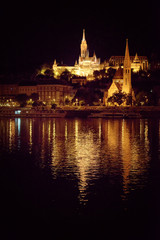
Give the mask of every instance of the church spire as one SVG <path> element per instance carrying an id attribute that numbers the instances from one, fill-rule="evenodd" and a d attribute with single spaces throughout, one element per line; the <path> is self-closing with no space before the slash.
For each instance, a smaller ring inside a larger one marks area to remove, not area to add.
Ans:
<path id="1" fill-rule="evenodd" d="M 126 39 L 126 43 L 125 56 L 124 60 L 123 73 L 123 84 L 122 91 L 128 94 L 131 94 L 132 90 L 131 81 L 131 64 L 129 52 L 128 41 L 128 39 Z"/>
<path id="2" fill-rule="evenodd" d="M 128 41 L 128 39 L 126 39 L 126 45 L 125 54 L 124 63 L 124 67 L 130 67 L 131 65 L 129 52 Z"/>
<path id="3" fill-rule="evenodd" d="M 87 43 L 85 37 L 85 29 L 83 29 L 83 37 L 81 43 L 81 57 L 85 58 L 87 55 L 88 57 L 87 53 L 88 55 L 87 49 L 88 51 Z"/>
<path id="4" fill-rule="evenodd" d="M 81 40 L 85 41 L 85 29 L 83 29 L 83 39 Z"/>

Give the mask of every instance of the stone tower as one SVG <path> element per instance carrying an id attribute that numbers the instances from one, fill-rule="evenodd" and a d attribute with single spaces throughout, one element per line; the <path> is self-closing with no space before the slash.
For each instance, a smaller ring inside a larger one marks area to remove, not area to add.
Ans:
<path id="1" fill-rule="evenodd" d="M 125 56 L 124 60 L 123 73 L 123 84 L 122 91 L 128 94 L 132 94 L 131 78 L 131 64 L 129 52 L 128 41 L 128 39 L 126 39 L 126 43 Z"/>
<path id="2" fill-rule="evenodd" d="M 87 43 L 85 39 L 85 29 L 83 29 L 83 37 L 81 43 L 81 57 L 84 58 L 88 56 L 88 48 L 87 50 L 88 46 L 87 48 Z"/>

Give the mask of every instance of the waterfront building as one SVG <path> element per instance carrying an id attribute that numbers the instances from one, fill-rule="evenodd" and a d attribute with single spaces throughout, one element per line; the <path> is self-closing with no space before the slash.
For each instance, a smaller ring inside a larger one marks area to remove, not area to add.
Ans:
<path id="1" fill-rule="evenodd" d="M 30 82 L 23 84 L 24 83 L 18 84 L 1 84 L 0 87 L 0 99 L 4 98 L 7 99 L 14 99 L 16 95 L 21 94 L 26 94 L 27 96 L 31 96 L 31 94 L 36 93 L 38 94 L 39 98 L 39 100 L 44 102 L 48 104 L 50 104 L 53 102 L 57 104 L 58 105 L 62 105 L 64 104 L 66 99 L 70 101 L 72 100 L 75 95 L 76 92 L 71 85 L 67 84 L 65 84 L 59 80 L 55 80 L 51 81 L 44 80 L 46 81 L 33 82 L 35 83 Z"/>
<path id="2" fill-rule="evenodd" d="M 64 104 L 66 99 L 69 99 L 67 100 L 71 101 L 75 95 L 76 91 L 74 90 L 72 86 L 68 85 L 56 84 L 50 84 L 46 82 L 45 84 L 43 83 L 42 85 L 41 83 L 37 85 L 37 92 L 39 96 L 39 100 L 46 102 L 50 104 L 50 103 L 54 102 L 58 105 L 62 105 Z"/>
<path id="3" fill-rule="evenodd" d="M 9 99 L 13 99 L 15 95 L 19 93 L 18 84 L 13 84 L 9 83 L 7 84 L 0 84 L 0 97 L 3 98 L 3 97 Z"/>
<path id="4" fill-rule="evenodd" d="M 25 95 L 29 96 L 34 93 L 37 93 L 37 88 L 36 84 L 32 83 L 34 84 L 30 83 L 26 84 L 26 83 L 23 84 L 22 82 L 20 85 L 19 83 L 18 89 L 18 93 L 21 94 L 27 94 Z"/>

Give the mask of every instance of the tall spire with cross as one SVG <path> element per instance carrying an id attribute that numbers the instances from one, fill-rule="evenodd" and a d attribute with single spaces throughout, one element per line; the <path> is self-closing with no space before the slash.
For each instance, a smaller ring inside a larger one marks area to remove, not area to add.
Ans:
<path id="1" fill-rule="evenodd" d="M 83 29 L 83 41 L 85 41 L 85 29 Z"/>
<path id="2" fill-rule="evenodd" d="M 129 52 L 128 41 L 128 39 L 126 39 L 126 43 L 125 56 L 124 60 L 123 73 L 123 86 L 122 91 L 128 94 L 131 94 L 132 93 L 131 78 L 131 64 Z"/>
<path id="3" fill-rule="evenodd" d="M 125 54 L 124 63 L 124 67 L 131 67 L 130 55 L 129 54 L 128 40 L 127 38 L 126 40 L 126 45 Z"/>
<path id="4" fill-rule="evenodd" d="M 88 50 L 87 52 L 88 49 L 86 48 L 88 48 L 87 45 L 87 43 L 85 37 L 85 29 L 83 29 L 83 37 L 81 43 L 81 57 L 85 58 L 87 55 Z"/>

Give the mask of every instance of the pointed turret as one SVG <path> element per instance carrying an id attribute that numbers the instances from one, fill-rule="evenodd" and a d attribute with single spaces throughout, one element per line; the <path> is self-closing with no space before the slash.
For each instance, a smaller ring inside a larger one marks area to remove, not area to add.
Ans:
<path id="1" fill-rule="evenodd" d="M 93 59 L 96 63 L 97 59 L 95 52 L 94 50 L 93 57 Z"/>
<path id="2" fill-rule="evenodd" d="M 54 66 L 57 66 L 56 59 L 54 61 Z"/>
<path id="3" fill-rule="evenodd" d="M 135 59 L 139 59 L 138 56 L 138 54 L 136 52 Z"/>
<path id="4" fill-rule="evenodd" d="M 136 63 L 140 63 L 139 57 L 138 56 L 136 52 L 136 54 L 133 62 Z"/>
<path id="5" fill-rule="evenodd" d="M 77 59 L 75 62 L 75 66 L 79 65 L 77 63 Z"/>

